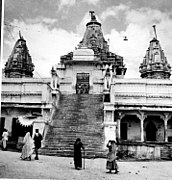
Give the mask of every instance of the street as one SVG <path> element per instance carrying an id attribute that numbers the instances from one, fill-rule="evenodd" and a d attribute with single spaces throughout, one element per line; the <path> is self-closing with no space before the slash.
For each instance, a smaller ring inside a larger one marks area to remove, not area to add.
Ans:
<path id="1" fill-rule="evenodd" d="M 168 180 L 172 179 L 172 161 L 144 161 L 140 162 L 136 161 L 118 161 L 119 169 L 119 174 L 113 174 L 107 173 L 106 166 L 106 159 L 85 159 L 85 169 L 79 170 L 74 170 L 73 160 L 72 158 L 58 157 L 50 156 L 46 156 L 40 155 L 38 161 L 34 160 L 34 154 L 31 161 L 24 161 L 20 159 L 20 153 L 16 152 L 6 151 L 0 151 L 0 178 L 17 179 L 51 179 L 68 180 L 66 179 L 75 180 L 112 180 L 116 179 L 135 180 L 140 180 L 144 179 L 151 180 L 164 180 L 162 179 Z"/>

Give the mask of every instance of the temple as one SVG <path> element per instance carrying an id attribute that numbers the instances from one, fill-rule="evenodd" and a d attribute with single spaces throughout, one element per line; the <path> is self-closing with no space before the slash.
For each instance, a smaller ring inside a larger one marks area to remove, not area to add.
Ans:
<path id="1" fill-rule="evenodd" d="M 154 34 L 142 63 L 140 65 L 141 78 L 125 79 L 126 68 L 123 57 L 114 52 L 110 52 L 108 42 L 104 39 L 101 23 L 97 21 L 94 11 L 90 11 L 90 20 L 86 25 L 86 29 L 82 39 L 75 50 L 67 54 L 60 57 L 60 62 L 54 65 L 51 70 L 51 78 L 39 79 L 32 77 L 33 67 L 28 50 L 24 57 L 17 53 L 16 48 L 21 40 L 25 42 L 21 36 L 17 42 L 5 68 L 5 76 L 2 81 L 2 95 L 1 134 L 4 127 L 9 129 L 11 141 L 19 145 L 20 139 L 24 136 L 23 132 L 27 127 L 32 131 L 36 128 L 40 129 L 44 137 L 40 153 L 47 155 L 64 156 L 73 156 L 73 144 L 77 137 L 81 138 L 86 150 L 86 158 L 106 157 L 106 145 L 109 140 L 119 140 L 119 150 L 118 157 L 122 159 L 130 158 L 139 159 L 171 159 L 172 139 L 172 82 L 170 79 L 171 71 L 171 67 L 168 63 L 157 37 L 155 26 L 153 26 Z M 25 62 L 28 66 L 22 65 L 18 65 Z M 17 63 L 12 67 L 14 59 Z"/>

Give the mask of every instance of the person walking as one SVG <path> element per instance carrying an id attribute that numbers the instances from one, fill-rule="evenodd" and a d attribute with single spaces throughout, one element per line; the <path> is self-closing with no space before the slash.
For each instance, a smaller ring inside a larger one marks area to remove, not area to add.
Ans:
<path id="1" fill-rule="evenodd" d="M 118 165 L 116 161 L 116 157 L 117 145 L 115 141 L 113 140 L 109 140 L 109 141 L 107 145 L 107 146 L 109 150 L 108 155 L 107 153 L 107 158 L 106 169 L 108 169 L 111 174 L 112 169 L 113 170 L 115 170 L 115 174 L 116 174 L 120 171 L 117 170 L 119 169 Z"/>
<path id="2" fill-rule="evenodd" d="M 2 136 L 2 150 L 6 150 L 5 151 L 7 150 L 7 146 L 8 136 L 9 135 L 7 129 L 4 129 Z"/>
<path id="3" fill-rule="evenodd" d="M 35 147 L 35 152 L 36 156 L 35 154 L 35 160 L 39 160 L 38 156 L 38 152 L 39 148 L 41 148 L 42 135 L 39 133 L 39 129 L 37 129 L 36 128 L 35 133 L 33 138 Z"/>
<path id="4" fill-rule="evenodd" d="M 22 149 L 21 157 L 19 157 L 23 160 L 31 160 L 31 155 L 33 154 L 34 148 L 34 144 L 33 140 L 30 135 L 30 132 L 27 132 L 25 136 L 23 141 L 24 145 Z"/>
<path id="5" fill-rule="evenodd" d="M 84 151 L 84 147 L 82 143 L 80 138 L 77 138 L 74 144 L 74 161 L 75 169 L 80 170 L 82 169 L 82 158 L 81 147 Z"/>

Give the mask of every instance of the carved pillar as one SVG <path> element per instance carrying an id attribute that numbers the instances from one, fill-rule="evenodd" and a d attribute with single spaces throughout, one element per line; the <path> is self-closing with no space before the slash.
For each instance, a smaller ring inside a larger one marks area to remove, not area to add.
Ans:
<path id="1" fill-rule="evenodd" d="M 120 112 L 118 112 L 117 123 L 117 136 L 119 139 L 120 141 L 121 137 L 121 119 L 126 115 L 124 113 Z"/>
<path id="2" fill-rule="evenodd" d="M 120 127 L 121 123 L 121 119 L 119 117 L 117 120 L 117 135 L 118 139 L 121 139 L 121 128 Z"/>
<path id="3" fill-rule="evenodd" d="M 167 131 L 167 125 L 168 119 L 165 119 L 164 122 L 164 141 L 167 142 L 168 142 Z"/>
<path id="4" fill-rule="evenodd" d="M 144 121 L 146 117 L 145 113 L 139 111 L 139 114 L 138 112 L 137 116 L 140 120 L 140 136 L 141 142 L 144 142 Z"/>
<path id="5" fill-rule="evenodd" d="M 164 141 L 167 142 L 168 142 L 168 136 L 167 132 L 168 130 L 168 126 L 167 128 L 168 121 L 171 117 L 172 116 L 168 113 L 164 113 L 163 117 L 162 118 L 164 121 Z"/>
<path id="6" fill-rule="evenodd" d="M 144 123 L 144 119 L 141 119 L 140 121 L 141 125 L 140 129 L 141 127 L 141 142 L 144 142 L 144 128 L 143 127 Z"/>

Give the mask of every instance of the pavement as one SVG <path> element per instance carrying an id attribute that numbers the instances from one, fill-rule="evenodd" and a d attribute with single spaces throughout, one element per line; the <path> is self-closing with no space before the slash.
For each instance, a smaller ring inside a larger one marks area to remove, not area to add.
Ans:
<path id="1" fill-rule="evenodd" d="M 102 158 L 94 159 L 85 159 L 85 169 L 79 170 L 74 170 L 73 158 L 64 157 L 46 156 L 40 155 L 38 160 L 34 160 L 34 154 L 31 161 L 25 161 L 20 159 L 20 152 L 2 151 L 0 149 L 0 178 L 3 179 L 45 179 L 68 180 L 113 180 L 117 179 L 134 180 L 172 180 L 172 161 L 144 161 L 140 162 L 136 161 L 118 161 L 119 169 L 120 173 L 116 174 L 107 173 L 106 166 L 106 159 L 100 159 Z"/>

